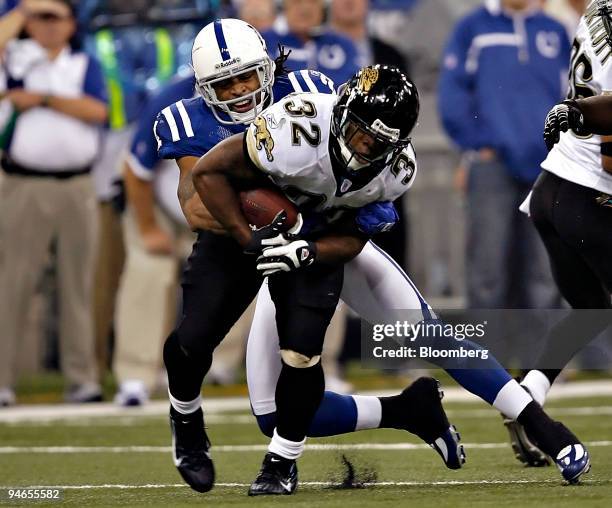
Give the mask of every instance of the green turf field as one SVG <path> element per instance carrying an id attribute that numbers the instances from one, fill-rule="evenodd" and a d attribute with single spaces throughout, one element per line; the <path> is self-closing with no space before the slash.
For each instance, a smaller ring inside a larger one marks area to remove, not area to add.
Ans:
<path id="1" fill-rule="evenodd" d="M 590 447 L 593 467 L 582 486 L 564 486 L 556 468 L 526 469 L 513 458 L 499 416 L 483 404 L 446 404 L 451 419 L 461 432 L 469 459 L 462 471 L 447 471 L 434 451 L 422 446 L 417 438 L 401 431 L 368 431 L 327 439 L 311 439 L 311 447 L 299 462 L 300 486 L 294 496 L 252 499 L 246 496 L 247 486 L 257 473 L 267 439 L 260 435 L 252 417 L 244 413 L 211 415 L 208 422 L 217 472 L 218 486 L 210 494 L 200 495 L 184 486 L 171 461 L 168 425 L 164 417 L 123 416 L 112 418 L 91 418 L 56 422 L 0 424 L 0 489 L 5 500 L 7 486 L 64 486 L 64 500 L 57 504 L 72 506 L 131 506 L 144 505 L 169 507 L 191 505 L 219 506 L 366 507 L 458 507 L 514 507 L 537 506 L 612 507 L 612 405 L 608 398 L 581 398 L 552 402 L 549 407 L 552 415 L 568 424 Z M 353 463 L 359 477 L 374 484 L 362 489 L 342 490 L 331 488 L 326 482 L 341 482 L 344 475 L 343 454 Z M 14 506 L 26 505 L 23 500 Z"/>

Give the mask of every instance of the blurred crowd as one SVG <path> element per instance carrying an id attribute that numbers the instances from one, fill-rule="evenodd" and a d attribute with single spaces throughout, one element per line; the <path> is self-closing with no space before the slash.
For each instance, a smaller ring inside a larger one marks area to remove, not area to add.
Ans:
<path id="1" fill-rule="evenodd" d="M 546 153 L 540 132 L 546 112 L 565 95 L 572 36 L 586 2 L 582 0 L 147 0 L 0 0 L 0 150 L 2 154 L 0 178 L 0 405 L 14 404 L 19 349 L 50 365 L 58 364 L 66 380 L 66 401 L 87 402 L 102 400 L 101 382 L 110 370 L 117 381 L 117 404 L 140 405 L 165 384 L 160 358 L 163 341 L 180 315 L 179 276 L 194 238 L 181 212 L 176 195 L 178 172 L 174 162 L 160 161 L 145 150 L 156 113 L 163 108 L 163 90 L 180 82 L 185 98 L 194 95 L 190 57 L 192 41 L 201 28 L 216 17 L 240 17 L 261 31 L 273 58 L 282 46 L 290 51 L 287 68 L 321 70 L 339 86 L 363 66 L 376 62 L 404 68 L 435 107 L 422 109 L 422 124 L 441 124 L 449 142 L 461 157 L 457 168 L 447 167 L 466 203 L 465 305 L 475 308 L 552 308 L 561 305 L 539 237 L 518 208 L 538 173 Z M 223 384 L 234 382 L 242 367 L 250 317 L 249 310 L 217 350 L 208 381 Z M 348 389 L 337 359 L 350 356 L 355 332 L 346 323 L 346 311 L 339 312 L 325 350 L 327 381 L 337 390 Z M 379 242 L 409 274 L 411 224 L 422 218 L 402 200 L 395 203 L 403 222 Z"/>

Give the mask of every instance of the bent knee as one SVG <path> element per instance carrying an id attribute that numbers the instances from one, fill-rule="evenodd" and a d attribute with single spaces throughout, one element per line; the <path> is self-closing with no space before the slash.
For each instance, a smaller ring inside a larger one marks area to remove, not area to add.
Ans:
<path id="1" fill-rule="evenodd" d="M 321 355 L 309 356 L 292 350 L 286 349 L 281 349 L 280 353 L 281 357 L 285 364 L 295 368 L 308 368 L 312 367 L 316 365 L 320 362 Z"/>

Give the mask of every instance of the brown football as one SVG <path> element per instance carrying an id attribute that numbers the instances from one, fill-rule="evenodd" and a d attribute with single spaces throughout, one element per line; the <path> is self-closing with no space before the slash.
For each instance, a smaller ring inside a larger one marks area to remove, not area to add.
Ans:
<path id="1" fill-rule="evenodd" d="M 269 225 L 280 211 L 284 210 L 287 214 L 284 230 L 291 228 L 297 222 L 297 210 L 294 204 L 290 201 L 280 192 L 272 189 L 261 188 L 242 192 L 240 194 L 241 207 L 244 214 L 250 224 L 258 228 Z"/>

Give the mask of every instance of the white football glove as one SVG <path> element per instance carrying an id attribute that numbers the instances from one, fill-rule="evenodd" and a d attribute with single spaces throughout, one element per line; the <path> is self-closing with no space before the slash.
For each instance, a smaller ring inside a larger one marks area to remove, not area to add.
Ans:
<path id="1" fill-rule="evenodd" d="M 304 240 L 296 240 L 286 245 L 264 249 L 263 254 L 257 258 L 257 270 L 263 272 L 263 276 L 267 276 L 281 271 L 288 272 L 310 265 L 315 261 L 316 255 L 316 246 L 313 242 L 309 242 Z"/>

